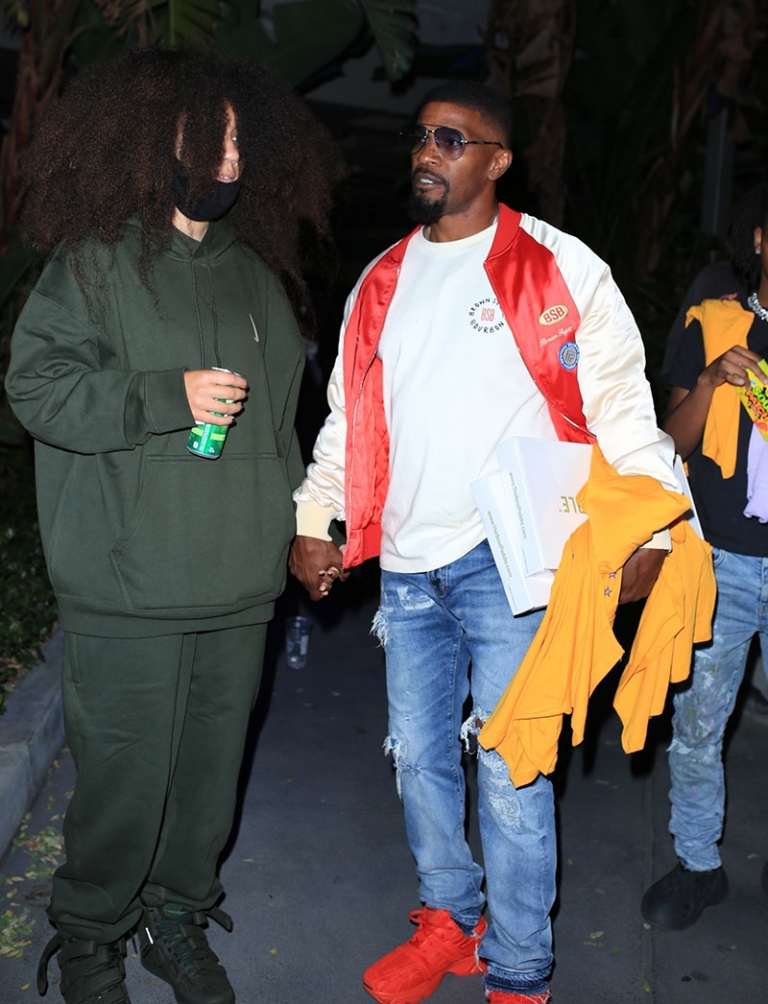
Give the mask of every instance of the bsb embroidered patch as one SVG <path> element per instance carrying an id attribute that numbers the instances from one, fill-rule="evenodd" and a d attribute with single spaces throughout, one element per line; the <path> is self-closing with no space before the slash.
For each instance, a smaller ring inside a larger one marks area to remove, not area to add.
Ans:
<path id="1" fill-rule="evenodd" d="M 562 345 L 559 351 L 559 359 L 561 366 L 567 370 L 572 370 L 577 366 L 579 359 L 579 350 L 578 345 L 572 341 Z"/>
<path id="2" fill-rule="evenodd" d="M 567 306 L 563 304 L 557 304 L 545 309 L 540 315 L 538 319 L 538 323 L 544 325 L 551 325 L 559 322 L 567 315 L 569 311 Z"/>

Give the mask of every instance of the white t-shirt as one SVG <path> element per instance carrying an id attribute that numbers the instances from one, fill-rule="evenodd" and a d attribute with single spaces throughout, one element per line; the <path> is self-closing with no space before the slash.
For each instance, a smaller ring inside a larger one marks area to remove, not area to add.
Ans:
<path id="1" fill-rule="evenodd" d="M 486 537 L 469 485 L 498 466 L 493 453 L 499 442 L 514 435 L 556 439 L 546 403 L 527 370 L 483 267 L 495 234 L 495 224 L 480 233 L 452 242 L 429 242 L 420 230 L 408 244 L 377 352 L 383 363 L 384 404 L 390 437 L 390 485 L 383 513 L 381 567 L 398 572 L 426 571 L 454 562 Z"/>
<path id="2" fill-rule="evenodd" d="M 498 307 L 483 266 L 496 230 L 492 227 L 465 240 L 433 244 L 417 231 L 407 246 L 380 345 L 384 383 L 386 417 L 392 441 L 391 484 L 384 508 L 382 566 L 388 570 L 426 571 L 457 560 L 485 537 L 471 497 L 470 483 L 495 467 L 495 444 L 513 435 L 555 439 L 545 400 L 536 389 Z M 650 388 L 644 374 L 645 358 L 641 334 L 606 264 L 577 239 L 525 214 L 519 228 L 552 253 L 581 319 L 575 335 L 578 359 L 577 377 L 587 428 L 594 434 L 603 453 L 619 474 L 650 476 L 671 490 L 680 490 L 673 472 L 674 442 L 657 427 Z M 343 346 L 347 328 L 360 288 L 377 257 L 364 272 L 347 300 L 339 352 L 327 389 L 330 412 L 316 442 L 305 480 L 296 493 L 298 534 L 327 539 L 330 520 L 346 518 L 347 404 L 345 397 Z M 514 269 L 517 251 L 509 246 L 504 268 Z M 541 331 L 542 346 L 551 340 Z"/>

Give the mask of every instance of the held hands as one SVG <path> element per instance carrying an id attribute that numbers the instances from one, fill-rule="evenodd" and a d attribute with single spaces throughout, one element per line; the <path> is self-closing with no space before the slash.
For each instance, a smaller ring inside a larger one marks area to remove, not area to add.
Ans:
<path id="1" fill-rule="evenodd" d="M 312 600 L 318 600 L 327 596 L 336 580 L 345 581 L 350 573 L 342 569 L 344 546 L 339 548 L 333 542 L 311 537 L 298 535 L 294 540 L 289 557 L 289 569 L 308 591 Z"/>
<path id="2" fill-rule="evenodd" d="M 246 379 L 237 374 L 212 370 L 190 370 L 184 373 L 185 388 L 189 405 L 196 422 L 218 425 L 230 425 L 234 419 L 242 410 L 248 387 Z"/>
<path id="3" fill-rule="evenodd" d="M 649 595 L 655 583 L 667 553 L 665 550 L 653 548 L 638 548 L 627 560 L 623 567 L 621 591 L 619 597 L 619 604 L 631 602 L 645 598 Z"/>

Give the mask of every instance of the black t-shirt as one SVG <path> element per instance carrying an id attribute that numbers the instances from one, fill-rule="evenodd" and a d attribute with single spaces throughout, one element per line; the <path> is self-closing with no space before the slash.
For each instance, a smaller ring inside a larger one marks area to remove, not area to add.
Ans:
<path id="1" fill-rule="evenodd" d="M 705 537 L 712 545 L 738 553 L 768 558 L 768 525 L 742 515 L 747 503 L 747 461 L 752 422 L 746 410 L 740 406 L 739 430 L 735 473 L 732 478 L 723 479 L 718 465 L 701 453 L 701 443 L 688 458 L 689 480 Z M 676 357 L 667 370 L 669 384 L 688 390 L 692 389 L 705 366 L 705 358 L 702 330 L 698 321 L 692 321 L 682 335 Z M 755 317 L 747 339 L 748 348 L 764 358 L 768 358 L 768 323 Z M 717 294 L 711 293 L 707 298 L 720 298 Z"/>
<path id="2" fill-rule="evenodd" d="M 736 275 L 729 261 L 723 261 L 708 265 L 697 274 L 685 295 L 678 313 L 668 334 L 661 374 L 665 384 L 669 386 L 673 385 L 670 374 L 677 357 L 680 345 L 685 333 L 685 318 L 688 310 L 691 306 L 699 304 L 705 299 L 718 299 L 737 300 L 745 309 L 749 291 L 746 286 Z"/>

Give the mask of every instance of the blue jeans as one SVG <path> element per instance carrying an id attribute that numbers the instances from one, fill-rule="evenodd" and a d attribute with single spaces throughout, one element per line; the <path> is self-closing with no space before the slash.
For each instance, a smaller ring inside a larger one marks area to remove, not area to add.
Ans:
<path id="1" fill-rule="evenodd" d="M 484 542 L 457 561 L 431 572 L 407 574 L 382 571 L 381 604 L 372 628 L 385 649 L 389 705 L 389 733 L 384 748 L 393 755 L 410 846 L 416 862 L 422 902 L 433 908 L 446 910 L 467 933 L 477 924 L 485 903 L 482 868 L 474 861 L 465 837 L 465 780 L 461 762 L 462 746 L 490 714 L 519 665 L 542 619 L 540 611 L 513 618 L 488 544 Z M 556 843 L 553 794 L 550 782 L 542 775 L 532 784 L 516 790 L 500 755 L 480 749 L 478 765 L 478 810 L 491 922 L 479 952 L 488 963 L 487 989 L 533 993 L 545 990 L 552 963 L 550 912 L 555 896 Z M 471 691 L 473 711 L 465 722 L 463 708 Z"/>
<path id="2" fill-rule="evenodd" d="M 673 739 L 669 748 L 671 817 L 670 830 L 674 837 L 676 854 L 684 866 L 695 872 L 719 868 L 721 861 L 717 843 L 722 835 L 725 799 L 725 789 L 722 756 L 723 737 L 744 673 L 749 646 L 754 635 L 759 632 L 764 659 L 768 656 L 768 558 L 752 557 L 714 548 L 713 559 L 718 591 L 713 627 L 712 641 L 696 648 L 690 684 L 674 697 Z"/>

